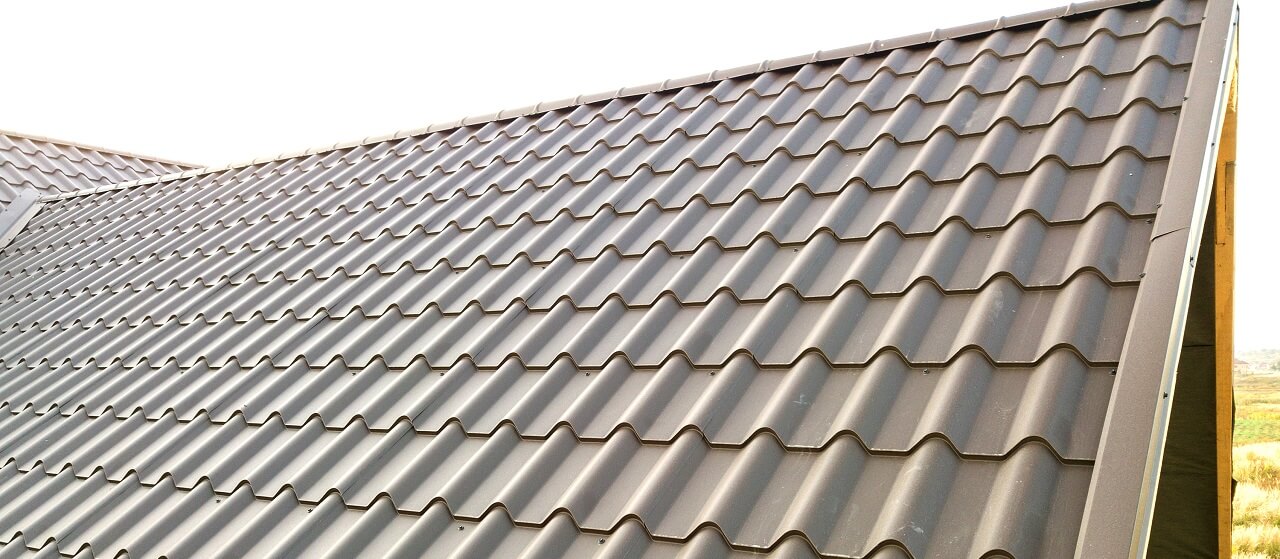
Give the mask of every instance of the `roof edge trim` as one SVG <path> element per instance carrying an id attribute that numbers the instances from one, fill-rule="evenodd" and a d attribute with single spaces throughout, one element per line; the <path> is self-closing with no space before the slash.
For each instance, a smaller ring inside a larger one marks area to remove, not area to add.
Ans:
<path id="1" fill-rule="evenodd" d="M 20 233 L 39 210 L 41 206 L 39 192 L 34 186 L 24 185 L 20 189 L 16 198 L 9 202 L 7 206 L 0 210 L 0 250 L 4 249 Z"/>
<path id="2" fill-rule="evenodd" d="M 157 162 L 198 169 L 204 166 L 196 164 L 132 152 L 61 139 L 12 131 L 13 130 L 0 129 L 0 135 L 18 137 L 30 140 L 75 147 L 82 149 Z"/>
<path id="3" fill-rule="evenodd" d="M 576 106 L 648 94 L 795 67 L 806 64 L 874 54 L 904 48 L 929 44 L 1045 22 L 1056 19 L 1079 16 L 1117 7 L 1154 3 L 1159 0 L 1092 0 L 1068 5 L 892 38 L 876 40 L 856 45 L 772 60 L 657 82 L 580 95 L 482 115 L 466 116 L 462 118 L 360 139 L 216 166 L 203 167 L 181 172 L 118 183 L 97 188 L 46 196 L 43 200 L 59 200 L 198 176 L 297 157 L 302 157 L 381 142 L 390 141 L 447 130 L 534 115 Z"/>
<path id="4" fill-rule="evenodd" d="M 1075 557 L 1142 557 L 1146 555 L 1179 360 L 1190 299 L 1195 263 L 1209 205 L 1231 69 L 1229 62 L 1236 48 L 1239 13 L 1235 0 L 1209 0 L 1183 107 L 1183 120 L 1179 123 L 1161 204 L 1144 270 L 1146 274 L 1135 302 L 1102 435 Z"/>

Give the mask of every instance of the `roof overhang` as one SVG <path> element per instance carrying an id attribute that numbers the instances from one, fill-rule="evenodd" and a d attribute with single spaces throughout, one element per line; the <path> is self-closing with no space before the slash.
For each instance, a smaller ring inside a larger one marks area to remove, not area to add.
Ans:
<path id="1" fill-rule="evenodd" d="M 1234 0 L 1209 1 L 1191 72 L 1182 116 L 1176 133 L 1164 193 L 1154 227 L 1148 256 L 1116 377 L 1077 546 L 1076 557 L 1145 557 L 1155 508 L 1155 503 L 1196 262 L 1214 184 L 1214 173 L 1230 86 L 1239 10 Z"/>

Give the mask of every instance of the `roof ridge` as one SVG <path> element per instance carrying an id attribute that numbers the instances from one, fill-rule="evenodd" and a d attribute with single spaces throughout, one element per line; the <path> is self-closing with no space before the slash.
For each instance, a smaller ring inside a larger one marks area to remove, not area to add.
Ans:
<path id="1" fill-rule="evenodd" d="M 1156 4 L 1162 0 L 1090 0 L 1084 2 L 938 29 L 932 31 L 876 40 L 855 45 L 772 60 L 657 82 L 580 95 L 487 114 L 467 116 L 422 127 L 297 151 L 289 151 L 245 161 L 205 167 L 47 196 L 41 200 L 55 200 L 118 190 L 171 180 L 205 175 L 270 162 L 302 157 L 447 130 L 538 114 L 570 107 L 698 85 L 814 63 L 867 55 L 965 37 L 1091 13 L 1118 7 L 1141 4 Z"/>
<path id="2" fill-rule="evenodd" d="M 149 161 L 199 169 L 203 167 L 202 165 L 127 151 L 111 148 L 107 148 L 86 143 L 12 131 L 7 129 L 0 129 L 0 135 L 16 137 L 31 140 L 68 146 L 121 156 L 129 157 Z"/>

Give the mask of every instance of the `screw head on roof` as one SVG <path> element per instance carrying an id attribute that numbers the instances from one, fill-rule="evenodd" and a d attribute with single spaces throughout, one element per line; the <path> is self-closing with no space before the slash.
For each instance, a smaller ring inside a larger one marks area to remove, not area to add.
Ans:
<path id="1" fill-rule="evenodd" d="M 1153 223 L 1153 219 L 1146 219 L 1145 222 L 1149 224 Z"/>
<path id="2" fill-rule="evenodd" d="M 1138 274 L 1139 279 L 1140 278 L 1144 278 L 1146 274 L 1145 272 L 1142 272 Z"/>
<path id="3" fill-rule="evenodd" d="M 605 539 L 604 538 L 600 538 L 598 541 L 599 544 L 603 544 L 605 543 Z"/>
<path id="4" fill-rule="evenodd" d="M 1110 370 L 1110 375 L 1114 376 L 1117 372 L 1117 370 L 1113 368 L 1113 369 Z"/>
<path id="5" fill-rule="evenodd" d="M 927 375 L 931 372 L 930 371 L 929 369 L 923 369 L 923 374 Z"/>
<path id="6" fill-rule="evenodd" d="M 464 526 L 459 525 L 458 528 L 459 531 L 463 531 L 464 530 Z"/>

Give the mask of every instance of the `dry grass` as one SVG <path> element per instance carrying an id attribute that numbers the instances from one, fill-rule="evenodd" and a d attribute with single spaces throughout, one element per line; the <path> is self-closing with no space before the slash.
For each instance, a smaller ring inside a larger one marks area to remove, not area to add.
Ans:
<path id="1" fill-rule="evenodd" d="M 1280 559 L 1280 374 L 1238 376 L 1235 396 L 1237 407 L 1235 434 L 1236 447 L 1233 451 L 1233 476 L 1238 481 L 1233 504 L 1233 556 L 1242 559 Z"/>

